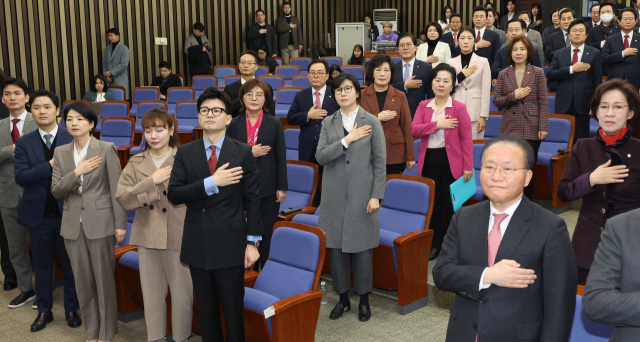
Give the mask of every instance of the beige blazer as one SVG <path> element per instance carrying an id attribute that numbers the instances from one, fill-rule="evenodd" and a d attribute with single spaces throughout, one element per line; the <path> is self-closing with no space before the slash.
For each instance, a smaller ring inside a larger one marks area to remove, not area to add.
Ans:
<path id="1" fill-rule="evenodd" d="M 472 122 L 477 122 L 480 117 L 488 118 L 489 114 L 491 86 L 491 69 L 487 59 L 473 54 L 470 61 L 470 66 L 475 64 L 478 68 L 474 74 L 466 78 L 461 82 L 457 84 L 453 96 L 454 99 L 465 104 Z M 454 67 L 457 73 L 461 72 L 462 68 L 461 55 L 449 60 L 447 63 Z"/>
<path id="2" fill-rule="evenodd" d="M 167 191 L 168 181 L 162 184 L 154 185 L 153 174 L 158 169 L 150 153 L 151 148 L 143 152 L 131 157 L 123 171 L 118 182 L 116 198 L 125 210 L 136 210 L 136 215 L 133 224 L 129 244 L 155 249 L 168 250 L 181 250 L 184 221 L 187 209 L 185 204 L 175 206 L 167 199 Z M 174 148 L 172 153 L 163 163 L 160 168 L 173 165 L 177 148 Z"/>
<path id="3" fill-rule="evenodd" d="M 451 50 L 449 44 L 439 41 L 434 50 L 433 55 L 439 56 L 439 61 L 431 64 L 432 68 L 435 68 L 438 64 L 446 62 L 451 58 Z M 419 46 L 416 56 L 417 59 L 426 62 L 428 57 L 427 53 L 428 51 L 428 44 L 424 43 Z"/>
<path id="4" fill-rule="evenodd" d="M 89 143 L 86 160 L 99 155 L 103 160 L 96 169 L 84 175 L 82 185 L 79 177 L 75 177 L 74 142 L 55 148 L 52 176 L 52 195 L 57 199 L 65 198 L 62 215 L 61 234 L 65 239 L 75 240 L 79 237 L 80 225 L 80 215 L 82 215 L 83 229 L 84 235 L 89 239 L 97 239 L 115 235 L 115 229 L 126 229 L 127 225 L 126 213 L 116 199 L 116 193 L 117 183 L 121 173 L 121 167 L 114 144 L 97 140 L 91 136 Z M 77 192 L 81 185 L 83 193 Z"/>

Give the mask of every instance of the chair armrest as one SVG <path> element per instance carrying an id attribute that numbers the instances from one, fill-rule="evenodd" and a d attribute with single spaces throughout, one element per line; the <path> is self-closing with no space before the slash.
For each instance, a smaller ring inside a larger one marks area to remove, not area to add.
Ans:
<path id="1" fill-rule="evenodd" d="M 244 278 L 244 286 L 247 287 L 253 288 L 254 285 L 256 280 L 259 275 L 259 272 L 251 270 L 247 270 L 249 271 L 245 271 Z"/>
<path id="2" fill-rule="evenodd" d="M 416 231 L 410 232 L 403 235 L 402 235 L 394 240 L 394 244 L 400 246 L 405 245 L 410 242 L 414 240 L 422 237 L 426 235 L 430 235 L 428 230 L 421 229 Z"/>
<path id="3" fill-rule="evenodd" d="M 285 215 L 281 213 L 277 214 L 280 221 L 291 221 L 295 215 L 300 214 L 314 214 L 317 209 L 316 207 L 310 206 L 304 206 L 301 211 Z"/>
<path id="4" fill-rule="evenodd" d="M 127 164 L 130 157 L 130 149 L 134 147 L 133 145 L 126 145 L 117 148 L 118 157 L 119 157 L 121 164 L 121 166 L 124 170 L 124 168 Z"/>
<path id="5" fill-rule="evenodd" d="M 394 243 L 397 247 L 397 266 L 398 288 L 398 304 L 402 306 L 408 305 L 422 298 L 426 297 L 428 293 L 429 251 L 430 252 L 434 231 L 421 229 L 416 231 L 410 232 L 395 239 Z"/>
<path id="6" fill-rule="evenodd" d="M 125 246 L 120 246 L 115 248 L 115 255 L 116 263 L 118 263 L 119 258 L 123 256 L 126 253 L 130 251 L 137 251 L 137 246 L 131 245 L 123 245 Z"/>
<path id="7" fill-rule="evenodd" d="M 564 172 L 570 157 L 570 152 L 562 155 L 556 155 L 551 158 L 552 176 L 551 182 L 552 188 L 552 208 L 559 208 L 570 203 L 563 202 L 558 198 L 557 194 L 560 180 L 563 178 Z"/>
<path id="8" fill-rule="evenodd" d="M 294 295 L 279 301 L 273 305 L 275 312 L 275 316 L 281 315 L 293 307 L 297 306 L 314 299 L 321 299 L 322 295 L 322 292 L 317 290 L 311 290 Z"/>

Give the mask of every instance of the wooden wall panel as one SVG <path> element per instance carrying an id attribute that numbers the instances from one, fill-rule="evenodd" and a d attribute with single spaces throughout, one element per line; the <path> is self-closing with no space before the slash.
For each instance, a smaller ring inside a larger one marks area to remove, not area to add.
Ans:
<path id="1" fill-rule="evenodd" d="M 130 48 L 130 88 L 149 84 L 157 72 L 157 64 L 165 59 L 172 64 L 174 73 L 188 75 L 187 62 L 183 49 L 184 39 L 191 34 L 192 23 L 201 22 L 205 25 L 205 33 L 212 43 L 214 64 L 235 64 L 239 55 L 247 46 L 245 39 L 248 26 L 255 21 L 255 10 L 262 9 L 266 12 L 267 22 L 274 25 L 277 17 L 282 15 L 281 0 L 13 0 L 0 3 L 0 65 L 7 75 L 24 78 L 33 89 L 45 88 L 56 92 L 62 100 L 79 99 L 89 90 L 93 75 L 102 73 L 102 54 L 107 43 L 106 30 L 113 26 L 121 30 L 121 41 Z M 329 47 L 329 37 L 335 42 L 335 22 L 359 22 L 376 8 L 396 8 L 399 12 L 399 30 L 418 34 L 428 22 L 439 19 L 443 6 L 448 5 L 463 16 L 464 25 L 470 25 L 472 7 L 484 4 L 484 0 L 292 0 L 292 13 L 301 20 L 305 49 L 303 56 L 311 56 L 310 46 Z M 154 37 L 167 37 L 168 46 L 154 45 Z M 494 0 L 495 8 L 502 8 L 506 0 Z"/>

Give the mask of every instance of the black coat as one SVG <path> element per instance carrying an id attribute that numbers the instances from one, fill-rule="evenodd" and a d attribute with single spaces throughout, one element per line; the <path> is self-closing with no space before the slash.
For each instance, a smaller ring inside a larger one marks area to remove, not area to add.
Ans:
<path id="1" fill-rule="evenodd" d="M 151 86 L 158 86 L 160 89 L 160 93 L 165 96 L 167 95 L 167 90 L 172 87 L 182 87 L 182 85 L 181 81 L 179 77 L 172 74 L 171 74 L 163 85 L 161 87 L 161 83 L 163 79 L 162 76 L 156 76 L 152 82 Z"/>
<path id="2" fill-rule="evenodd" d="M 391 85 L 396 89 L 402 91 L 406 91 L 408 101 L 412 119 L 414 116 L 420 102 L 425 100 L 427 95 L 428 98 L 433 98 L 434 96 L 431 85 L 429 83 L 429 75 L 432 69 L 431 64 L 416 59 L 413 68 L 412 76 L 413 75 L 417 76 L 413 79 L 418 79 L 422 80 L 422 86 L 419 88 L 409 89 L 405 89 L 403 75 L 404 65 L 403 60 L 395 64 L 396 72 L 396 78 L 393 80 Z"/>
<path id="3" fill-rule="evenodd" d="M 186 204 L 187 210 L 185 220 L 180 260 L 187 265 L 206 270 L 213 270 L 239 266 L 244 264 L 247 235 L 260 236 L 264 233 L 261 220 L 259 187 L 260 187 L 259 171 L 250 146 L 225 136 L 217 164 L 219 166 L 229 163 L 228 169 L 240 166 L 243 170 L 243 175 L 239 183 L 219 188 L 219 192 L 210 196 L 205 192 L 204 180 L 211 175 L 204 146 L 203 138 L 178 147 L 168 187 L 168 199 L 175 205 Z"/>
<path id="4" fill-rule="evenodd" d="M 621 32 L 621 28 L 618 24 L 614 22 L 609 25 L 610 26 L 599 25 L 594 29 L 589 30 L 588 33 L 587 39 L 585 43 L 588 45 L 598 49 L 598 50 L 602 50 L 604 46 L 601 44 L 603 40 L 607 39 L 608 37 Z"/>
<path id="5" fill-rule="evenodd" d="M 224 91 L 231 98 L 232 102 L 232 108 L 231 113 L 234 118 L 241 114 L 241 105 L 239 97 L 239 92 L 242 85 L 241 80 L 239 80 L 229 84 L 225 86 Z M 273 90 L 270 84 L 269 86 L 271 95 L 267 97 L 266 102 L 267 100 L 269 110 L 268 114 L 275 116 L 275 103 L 273 99 Z"/>
<path id="6" fill-rule="evenodd" d="M 198 75 L 213 75 L 212 63 L 208 52 L 202 51 L 202 46 L 198 45 L 193 45 L 188 50 L 188 56 L 189 72 L 191 77 Z"/>
<path id="7" fill-rule="evenodd" d="M 638 90 L 640 87 L 640 54 L 623 57 L 622 52 L 624 49 L 622 33 L 618 33 L 607 38 L 601 52 L 602 56 L 603 73 L 610 80 L 614 78 L 624 79 Z M 640 34 L 634 31 L 629 44 L 631 48 L 640 49 Z"/>
<path id="8" fill-rule="evenodd" d="M 548 35 L 546 42 L 545 53 L 545 57 L 547 61 L 552 61 L 554 53 L 558 50 L 567 46 L 566 43 L 564 33 L 560 28 L 559 30 Z"/>
<path id="9" fill-rule="evenodd" d="M 288 191 L 288 185 L 287 174 L 286 151 L 284 132 L 280 120 L 273 116 L 267 115 L 263 115 L 263 120 L 259 130 L 257 144 L 271 147 L 271 149 L 266 155 L 255 158 L 260 172 L 260 197 L 266 197 L 275 195 L 277 190 Z M 246 114 L 242 114 L 233 119 L 231 123 L 227 128 L 227 136 L 243 143 L 247 143 Z"/>
<path id="10" fill-rule="evenodd" d="M 278 64 L 275 59 L 272 58 L 268 56 L 264 59 L 266 60 L 260 60 L 258 63 L 258 65 L 267 66 L 269 70 L 269 74 L 275 74 Z"/>
<path id="11" fill-rule="evenodd" d="M 277 46 L 274 28 L 270 25 L 265 23 L 265 27 L 261 27 L 258 23 L 253 23 L 255 24 L 250 25 L 247 32 L 247 45 L 249 50 L 253 50 L 257 53 L 261 45 L 265 44 L 268 49 L 267 55 L 270 56 L 277 53 Z M 264 28 L 268 31 L 264 34 L 266 37 L 266 42 L 263 42 L 263 35 L 259 31 Z"/>

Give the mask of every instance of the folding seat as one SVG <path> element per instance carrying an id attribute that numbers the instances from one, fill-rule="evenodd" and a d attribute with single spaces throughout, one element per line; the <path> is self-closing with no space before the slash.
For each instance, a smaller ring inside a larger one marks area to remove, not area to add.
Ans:
<path id="1" fill-rule="evenodd" d="M 276 75 L 279 75 L 283 76 L 285 81 L 284 86 L 288 87 L 292 86 L 292 77 L 300 75 L 300 66 L 290 65 L 288 66 L 282 66 L 276 67 Z"/>
<path id="2" fill-rule="evenodd" d="M 294 160 L 287 160 L 287 166 L 288 190 L 284 201 L 280 203 L 280 210 L 297 206 L 303 208 L 303 211 L 298 213 L 306 213 L 316 211 L 312 206 L 317 191 L 319 170 L 317 165 L 312 163 Z M 279 217 L 280 220 L 289 221 L 296 213 L 288 215 L 280 214 Z"/>
<path id="3" fill-rule="evenodd" d="M 494 95 L 490 95 L 490 111 L 500 111 L 500 110 L 494 103 Z"/>
<path id="4" fill-rule="evenodd" d="M 110 85 L 112 86 L 108 86 L 108 88 L 107 92 L 109 92 L 113 94 L 114 98 L 114 100 L 119 101 L 124 101 L 126 100 L 125 96 L 126 90 L 124 87 L 120 86 L 116 86 Z"/>
<path id="5" fill-rule="evenodd" d="M 548 100 L 548 112 L 550 113 L 554 113 L 555 111 L 555 101 L 556 97 L 554 92 L 554 95 L 549 95 L 547 96 Z"/>
<path id="6" fill-rule="evenodd" d="M 192 135 L 193 129 L 199 125 L 197 106 L 197 101 L 181 101 L 176 104 L 176 108 L 175 117 L 179 125 L 176 131 L 178 132 L 180 141 L 184 143 L 188 142 L 192 139 Z"/>
<path id="7" fill-rule="evenodd" d="M 265 76 L 260 76 L 258 79 L 263 81 L 269 84 L 272 88 L 274 93 L 273 96 L 274 102 L 276 99 L 277 90 L 285 86 L 285 80 L 284 76 L 280 75 L 267 75 Z"/>
<path id="8" fill-rule="evenodd" d="M 269 71 L 267 67 L 265 66 L 258 66 L 258 67 L 255 73 L 255 77 L 263 76 L 264 75 L 268 75 Z"/>
<path id="9" fill-rule="evenodd" d="M 292 80 L 292 86 L 294 87 L 298 87 L 307 88 L 311 87 L 308 77 L 309 76 L 303 75 L 297 75 L 299 76 L 294 76 Z"/>
<path id="10" fill-rule="evenodd" d="M 592 117 L 591 119 L 590 117 L 590 136 L 596 136 L 598 133 L 598 129 L 600 128 L 598 120 L 597 120 Z"/>
<path id="11" fill-rule="evenodd" d="M 212 75 L 209 76 L 205 75 L 200 75 L 198 76 L 194 76 L 192 80 L 192 86 L 195 91 L 195 99 L 196 101 L 203 92 L 206 88 L 211 87 L 217 87 L 218 83 L 217 77 Z"/>
<path id="12" fill-rule="evenodd" d="M 111 117 L 128 117 L 130 108 L 129 107 L 129 102 L 125 101 L 103 101 L 100 106 L 100 119 Z M 95 132 L 100 132 L 101 128 L 102 120 L 101 120 L 96 124 Z"/>
<path id="13" fill-rule="evenodd" d="M 422 175 L 418 175 L 418 166 L 419 150 L 419 146 L 421 142 L 421 139 L 416 139 L 418 140 L 414 140 L 413 145 L 414 143 L 414 154 L 416 163 L 412 169 L 405 168 L 405 171 L 402 173 L 405 175 L 417 176 L 421 176 Z"/>
<path id="14" fill-rule="evenodd" d="M 324 59 L 330 66 L 336 64 L 341 67 L 343 65 L 343 61 L 342 57 L 330 56 L 326 56 L 328 57 L 321 57 L 321 59 Z"/>
<path id="15" fill-rule="evenodd" d="M 283 128 L 288 125 L 286 119 L 289 109 L 291 106 L 296 94 L 300 91 L 305 89 L 301 88 L 289 87 L 284 87 L 277 90 L 275 109 L 275 115 L 280 118 L 281 122 Z"/>
<path id="16" fill-rule="evenodd" d="M 490 114 L 486 122 L 485 132 L 484 137 L 487 141 L 494 137 L 499 135 L 500 133 L 500 128 L 501 124 L 502 116 L 501 114 Z"/>
<path id="17" fill-rule="evenodd" d="M 133 91 L 131 108 L 130 111 L 130 117 L 136 117 L 137 115 L 138 103 L 141 101 L 160 101 L 160 93 L 159 88 L 155 87 L 136 87 Z"/>
<path id="18" fill-rule="evenodd" d="M 218 87 L 224 87 L 224 84 L 220 81 L 224 81 L 226 76 L 233 75 L 238 75 L 238 70 L 236 66 L 234 65 L 218 65 L 214 67 L 214 75 L 217 77 L 218 81 Z"/>
<path id="19" fill-rule="evenodd" d="M 195 97 L 195 92 L 194 88 L 190 87 L 172 87 L 167 90 L 167 102 L 168 106 L 167 110 L 171 116 L 175 116 L 175 109 L 177 102 L 182 101 L 194 101 Z"/>
<path id="20" fill-rule="evenodd" d="M 225 86 L 237 81 L 241 79 L 241 76 L 237 75 L 229 75 L 225 77 L 223 81 L 223 86 L 220 88 L 224 88 Z"/>
<path id="21" fill-rule="evenodd" d="M 402 58 L 400 57 L 391 57 L 392 60 L 395 66 L 396 63 L 402 62 Z"/>
<path id="22" fill-rule="evenodd" d="M 364 66 L 356 65 L 348 65 L 341 68 L 342 72 L 344 72 L 352 75 L 356 77 L 358 80 L 361 86 L 364 85 L 365 74 L 365 70 Z"/>
<path id="23" fill-rule="evenodd" d="M 307 75 L 307 72 L 308 68 L 312 61 L 312 59 L 308 57 L 295 57 L 290 59 L 290 65 L 297 66 L 299 67 L 300 71 L 300 75 Z"/>
<path id="24" fill-rule="evenodd" d="M 129 146 L 133 144 L 134 128 L 135 125 L 134 118 L 128 117 L 116 117 L 112 118 L 102 118 L 102 130 L 100 140 L 114 143 L 118 150 L 118 154 L 122 169 L 126 164 L 128 157 L 125 161 L 124 155 L 125 149 L 128 154 Z"/>
<path id="25" fill-rule="evenodd" d="M 585 315 L 582 308 L 582 293 L 584 290 L 584 286 L 578 286 L 578 290 L 579 294 L 576 295 L 576 304 L 571 333 L 569 338 L 569 342 L 607 342 L 612 336 L 615 326 L 598 323 L 589 320 Z"/>
<path id="26" fill-rule="evenodd" d="M 285 137 L 286 155 L 286 160 L 298 160 L 299 136 L 300 130 L 295 128 L 287 128 L 284 132 Z"/>

